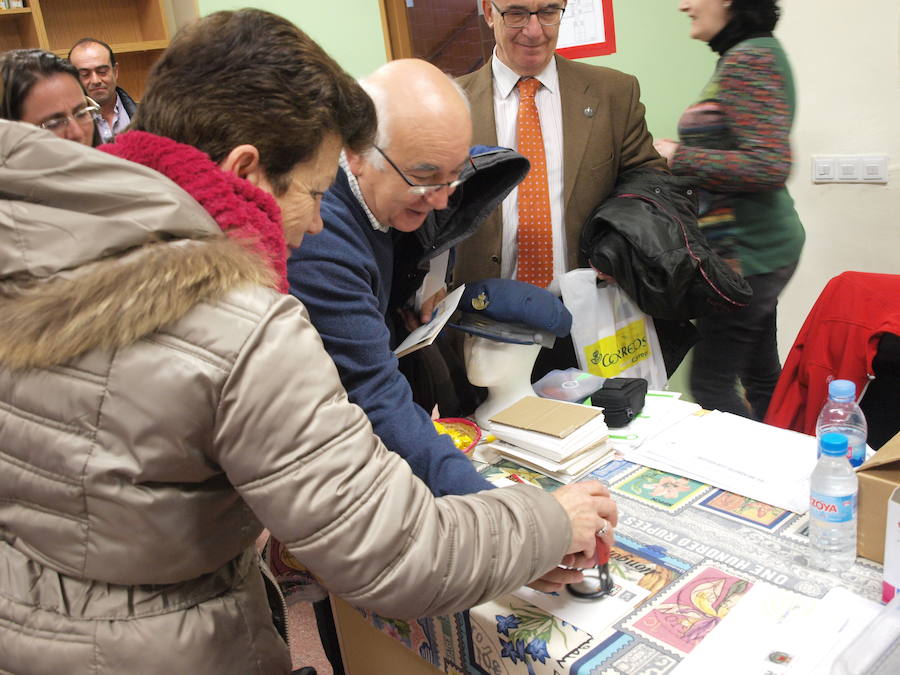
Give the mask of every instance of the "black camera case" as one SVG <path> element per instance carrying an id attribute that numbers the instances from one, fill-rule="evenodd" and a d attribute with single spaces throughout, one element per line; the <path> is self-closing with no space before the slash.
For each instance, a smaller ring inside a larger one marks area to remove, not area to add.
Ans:
<path id="1" fill-rule="evenodd" d="M 609 428 L 616 428 L 625 426 L 633 420 L 643 409 L 648 388 L 647 379 L 639 378 L 620 377 L 606 379 L 602 387 L 591 395 L 591 405 L 603 408 L 605 422 Z"/>

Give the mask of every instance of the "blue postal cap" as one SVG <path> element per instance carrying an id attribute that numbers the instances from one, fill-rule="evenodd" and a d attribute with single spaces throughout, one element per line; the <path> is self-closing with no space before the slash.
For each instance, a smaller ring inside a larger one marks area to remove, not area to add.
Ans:
<path id="1" fill-rule="evenodd" d="M 552 347 L 557 337 L 562 337 L 569 334 L 572 321 L 571 315 L 560 299 L 548 291 L 528 283 L 507 279 L 487 279 L 468 284 L 459 302 L 460 320 L 452 326 L 469 333 L 502 342 L 521 344 L 539 344 L 545 347 Z"/>

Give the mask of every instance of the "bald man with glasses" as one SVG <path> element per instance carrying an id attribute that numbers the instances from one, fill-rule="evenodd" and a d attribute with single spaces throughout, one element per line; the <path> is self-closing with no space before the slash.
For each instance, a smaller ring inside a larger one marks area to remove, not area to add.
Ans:
<path id="1" fill-rule="evenodd" d="M 321 207 L 324 230 L 293 252 L 288 264 L 291 292 L 303 302 L 337 368 L 351 401 L 363 408 L 387 448 L 402 455 L 435 495 L 464 494 L 491 488 L 447 436 L 437 434 L 430 419 L 431 405 L 417 397 L 427 409 L 414 402 L 413 393 L 392 350 L 418 321 L 429 321 L 434 303 L 445 295 L 443 288 L 421 301 L 415 317 L 405 311 L 407 322 L 397 320 L 398 311 L 407 307 L 420 288 L 426 272 L 434 266 L 440 283 L 445 280 L 450 248 L 469 235 L 480 222 L 524 176 L 528 163 L 515 152 L 498 149 L 470 154 L 472 121 L 465 95 L 450 78 L 425 61 L 412 59 L 389 62 L 361 82 L 376 104 L 379 126 L 374 148 L 362 155 L 345 149 L 334 185 L 323 196 Z M 405 364 L 424 357 L 417 351 L 403 358 Z"/>

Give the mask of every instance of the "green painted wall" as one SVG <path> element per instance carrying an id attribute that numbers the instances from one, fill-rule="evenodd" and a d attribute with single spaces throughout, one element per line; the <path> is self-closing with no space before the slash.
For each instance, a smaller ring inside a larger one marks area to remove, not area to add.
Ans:
<path id="1" fill-rule="evenodd" d="M 198 0 L 200 16 L 221 10 L 232 10 L 250 6 L 277 13 L 294 22 L 327 50 L 348 72 L 357 77 L 365 75 L 386 61 L 383 34 L 378 0 Z"/>
<path id="2" fill-rule="evenodd" d="M 688 18 L 677 10 L 677 0 L 615 0 L 614 5 L 617 52 L 608 56 L 586 59 L 585 62 L 611 67 L 636 75 L 640 82 L 643 101 L 647 109 L 646 116 L 651 133 L 656 137 L 676 138 L 676 123 L 684 108 L 693 102 L 711 74 L 715 64 L 715 56 L 705 43 L 688 38 Z"/>
<path id="3" fill-rule="evenodd" d="M 674 137 L 677 118 L 705 83 L 714 65 L 714 57 L 707 45 L 688 39 L 688 19 L 677 11 L 677 0 L 616 0 L 614 4 L 617 47 L 617 54 L 585 60 L 590 63 L 616 68 L 636 75 L 640 81 L 650 130 L 656 137 Z M 323 2 L 308 0 L 199 0 L 200 15 L 219 10 L 253 6 L 280 14 L 296 23 L 315 39 L 354 76 L 363 76 L 386 61 L 378 0 L 330 0 Z"/>

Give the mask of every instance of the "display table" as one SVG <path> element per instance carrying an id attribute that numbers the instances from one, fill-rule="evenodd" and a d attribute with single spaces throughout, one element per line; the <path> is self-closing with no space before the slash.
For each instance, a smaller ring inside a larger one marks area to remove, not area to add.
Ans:
<path id="1" fill-rule="evenodd" d="M 404 622 L 362 612 L 336 599 L 333 603 L 348 675 L 392 673 L 528 673 L 615 674 L 668 673 L 703 639 L 754 584 L 767 584 L 818 599 L 836 585 L 875 601 L 881 597 L 882 566 L 859 558 L 852 569 L 836 576 L 806 567 L 806 517 L 750 500 L 698 482 L 618 459 L 598 469 L 591 476 L 608 482 L 621 514 L 609 565 L 618 589 L 616 602 L 630 603 L 628 611 L 608 624 L 599 619 L 591 628 L 581 629 L 512 594 L 455 615 Z M 538 483 L 550 490 L 556 486 L 548 479 L 502 460 L 483 471 L 491 479 L 515 474 L 515 479 Z M 611 611 L 611 599 L 593 601 L 597 614 Z"/>

